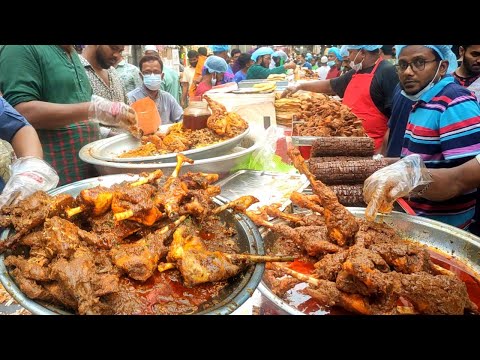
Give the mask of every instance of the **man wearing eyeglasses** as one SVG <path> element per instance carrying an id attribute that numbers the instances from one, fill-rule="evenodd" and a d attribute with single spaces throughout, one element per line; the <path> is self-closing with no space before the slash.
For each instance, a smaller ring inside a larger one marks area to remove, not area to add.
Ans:
<path id="1" fill-rule="evenodd" d="M 476 189 L 468 189 L 445 201 L 431 201 L 442 197 L 439 192 L 447 193 L 454 186 L 457 176 L 451 176 L 451 187 L 430 187 L 433 175 L 421 170 L 425 165 L 427 169 L 442 169 L 458 167 L 480 154 L 480 106 L 475 96 L 467 89 L 455 82 L 454 77 L 449 75 L 458 66 L 450 45 L 396 45 L 396 51 L 399 60 L 397 65 L 402 95 L 413 102 L 403 139 L 401 154 L 402 160 L 398 161 L 417 165 L 404 167 L 402 171 L 390 171 L 386 168 L 378 171 L 365 181 L 364 188 L 374 185 L 380 190 L 371 197 L 383 196 L 381 189 L 387 186 L 392 190 L 387 195 L 405 196 L 410 192 L 411 198 L 407 201 L 417 214 L 423 216 L 465 229 L 469 226 L 475 213 Z M 419 155 L 421 160 L 412 162 L 408 159 Z M 373 204 L 372 198 L 365 201 Z M 437 170 L 433 170 L 434 181 Z M 402 188 L 402 192 L 395 190 Z"/>
<path id="2" fill-rule="evenodd" d="M 314 81 L 289 86 L 282 94 L 282 98 L 299 90 L 303 90 L 323 93 L 331 95 L 337 95 L 343 99 L 343 103 L 349 107 L 356 116 L 362 120 L 363 127 L 368 136 L 375 140 L 375 153 L 380 152 L 384 136 L 387 130 L 387 122 L 391 113 L 393 91 L 399 80 L 393 65 L 380 58 L 379 50 L 383 45 L 345 45 L 352 70 L 334 79 Z"/>

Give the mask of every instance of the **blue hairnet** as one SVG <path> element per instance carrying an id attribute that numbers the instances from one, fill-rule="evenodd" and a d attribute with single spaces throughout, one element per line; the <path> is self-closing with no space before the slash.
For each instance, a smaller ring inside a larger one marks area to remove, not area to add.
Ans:
<path id="1" fill-rule="evenodd" d="M 451 49 L 453 45 L 421 45 L 431 49 L 435 51 L 439 55 L 442 60 L 448 60 L 449 64 L 447 71 L 450 75 L 457 67 L 457 59 L 455 55 Z M 396 54 L 397 60 L 400 54 L 400 53 L 404 47 L 409 45 L 395 45 Z"/>
<path id="2" fill-rule="evenodd" d="M 335 47 L 333 47 L 329 49 L 328 54 L 329 54 L 333 53 L 340 62 L 341 60 L 342 62 L 343 58 L 341 54 L 339 49 Z"/>
<path id="3" fill-rule="evenodd" d="M 347 45 L 343 45 L 340 49 L 340 54 L 344 59 L 344 57 L 348 57 L 349 56 L 349 52 L 347 48 Z"/>
<path id="4" fill-rule="evenodd" d="M 284 51 L 280 50 L 276 50 L 278 51 L 273 52 L 271 56 L 274 57 L 279 57 L 283 59 L 283 60 L 287 60 L 288 56 L 287 55 Z"/>
<path id="5" fill-rule="evenodd" d="M 384 45 L 345 45 L 347 49 L 359 50 L 363 49 L 367 51 L 373 51 L 381 48 Z"/>
<path id="6" fill-rule="evenodd" d="M 210 48 L 214 53 L 217 52 L 229 51 L 229 45 L 210 45 Z"/>
<path id="7" fill-rule="evenodd" d="M 313 58 L 311 53 L 307 53 L 305 57 L 306 60 L 309 61 Z"/>
<path id="8" fill-rule="evenodd" d="M 274 52 L 273 49 L 272 49 L 268 47 L 260 47 L 259 49 L 255 50 L 251 56 L 251 59 L 255 62 L 256 62 L 258 57 L 260 56 L 272 54 Z"/>
<path id="9" fill-rule="evenodd" d="M 227 67 L 228 67 L 226 62 L 223 58 L 216 56 L 212 55 L 207 58 L 204 64 L 204 67 L 211 73 L 215 72 L 218 73 L 222 73 L 227 71 Z"/>

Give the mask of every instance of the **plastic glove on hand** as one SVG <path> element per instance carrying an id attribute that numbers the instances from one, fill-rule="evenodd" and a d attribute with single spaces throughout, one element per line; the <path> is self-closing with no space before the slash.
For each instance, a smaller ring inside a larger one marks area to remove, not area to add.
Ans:
<path id="1" fill-rule="evenodd" d="M 0 196 L 0 208 L 6 205 L 13 205 L 29 196 L 39 190 L 47 191 L 56 187 L 59 181 L 59 178 L 55 170 L 45 161 L 32 156 L 20 158 L 14 161 L 11 166 L 11 176 Z"/>
<path id="2" fill-rule="evenodd" d="M 395 200 L 399 198 L 407 195 L 418 186 L 427 184 L 431 182 L 431 176 L 426 167 L 423 161 L 419 155 L 415 154 L 406 157 L 396 162 L 377 171 L 365 180 L 363 189 L 364 201 L 368 204 L 366 209 L 365 216 L 367 220 L 372 221 L 376 218 L 377 212 L 388 213 L 392 211 Z"/>
<path id="3" fill-rule="evenodd" d="M 286 97 L 293 94 L 299 90 L 299 84 L 294 84 L 296 85 L 291 85 L 289 86 L 282 92 L 281 97 L 282 98 Z"/>
<path id="4" fill-rule="evenodd" d="M 130 106 L 121 102 L 113 102 L 104 98 L 94 95 L 93 95 L 90 103 L 89 112 L 89 119 L 103 124 L 109 126 L 118 126 L 127 129 L 133 128 L 137 126 L 137 115 L 134 109 Z"/>

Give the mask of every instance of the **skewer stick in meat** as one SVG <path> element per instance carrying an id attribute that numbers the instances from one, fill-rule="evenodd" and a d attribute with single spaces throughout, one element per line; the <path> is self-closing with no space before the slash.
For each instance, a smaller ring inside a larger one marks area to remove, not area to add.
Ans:
<path id="1" fill-rule="evenodd" d="M 358 230 L 358 225 L 354 217 L 344 206 L 340 204 L 336 195 L 331 189 L 319 180 L 315 179 L 314 175 L 310 172 L 304 159 L 297 148 L 291 147 L 286 151 L 292 160 L 295 167 L 302 173 L 306 175 L 310 182 L 314 193 L 318 196 L 320 203 L 324 208 L 324 214 L 329 237 L 339 245 L 342 246 L 349 244 Z"/>
<path id="2" fill-rule="evenodd" d="M 109 209 L 113 198 L 113 190 L 106 189 L 104 192 L 97 194 L 93 200 L 95 208 L 99 207 L 98 204 L 100 201 L 102 204 L 95 215 L 100 215 L 104 212 Z M 138 186 L 148 183 L 157 179 L 163 176 L 163 172 L 160 170 L 156 170 L 148 175 L 149 176 L 139 178 L 138 180 L 129 184 L 132 188 Z M 86 205 L 82 205 L 77 207 L 68 209 L 66 211 L 67 217 L 70 218 L 86 210 Z M 127 216 L 129 214 L 123 215 L 118 215 L 122 220 L 127 219 L 133 215 L 133 213 Z M 92 189 L 88 189 L 82 191 L 80 196 L 89 192 Z"/>

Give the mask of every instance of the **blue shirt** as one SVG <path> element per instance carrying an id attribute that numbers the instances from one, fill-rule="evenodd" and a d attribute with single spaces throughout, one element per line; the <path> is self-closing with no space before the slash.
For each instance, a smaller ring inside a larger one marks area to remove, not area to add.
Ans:
<path id="1" fill-rule="evenodd" d="M 455 82 L 452 76 L 447 76 L 439 81 L 418 100 L 414 104 L 407 123 L 401 155 L 402 157 L 412 154 L 419 154 L 424 161 L 427 168 L 451 168 L 462 164 L 480 153 L 480 106 L 476 98 L 471 92 Z M 446 201 L 438 202 L 432 201 L 422 198 L 413 198 L 408 202 L 417 214 L 455 226 L 462 228 L 468 227 L 474 215 L 476 200 L 476 190 L 473 190 Z"/>
<path id="2" fill-rule="evenodd" d="M 400 157 L 404 136 L 409 116 L 414 102 L 401 94 L 401 89 L 398 83 L 394 90 L 394 91 L 391 115 L 388 124 L 390 131 L 387 146 L 387 157 Z"/>
<path id="3" fill-rule="evenodd" d="M 11 141 L 17 132 L 19 130 L 25 126 L 31 126 L 27 120 L 17 111 L 2 97 L 0 97 L 0 138 L 6 141 L 11 142 Z"/>
<path id="4" fill-rule="evenodd" d="M 162 121 L 162 125 L 176 123 L 183 119 L 183 110 L 182 108 L 171 94 L 163 90 L 159 90 L 157 98 L 154 100 L 156 104 L 158 110 Z M 143 85 L 126 94 L 131 104 L 136 101 L 144 98 L 148 96 L 147 90 L 144 85 Z"/>
<path id="5" fill-rule="evenodd" d="M 235 73 L 234 81 L 238 83 L 239 82 L 247 79 L 247 74 L 242 72 L 241 70 L 240 70 Z"/>

